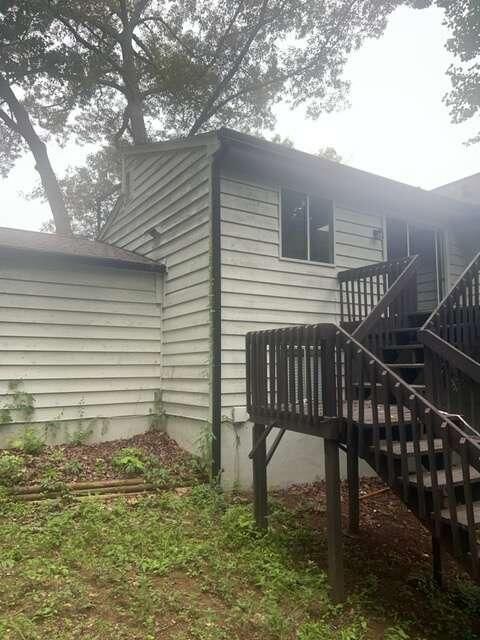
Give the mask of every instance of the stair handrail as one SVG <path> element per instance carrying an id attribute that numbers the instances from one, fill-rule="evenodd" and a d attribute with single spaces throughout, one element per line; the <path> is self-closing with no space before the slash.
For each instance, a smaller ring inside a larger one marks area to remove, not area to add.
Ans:
<path id="1" fill-rule="evenodd" d="M 435 320 L 440 317 L 440 315 L 447 305 L 454 301 L 455 297 L 459 297 L 463 293 L 460 288 L 465 287 L 465 280 L 476 271 L 478 272 L 480 268 L 480 250 L 469 263 L 450 290 L 438 304 L 436 308 L 431 313 L 424 323 L 420 330 L 423 331 L 429 330 L 435 332 L 436 326 Z"/>
<path id="2" fill-rule="evenodd" d="M 480 394 L 480 368 L 478 344 L 480 329 L 480 251 L 470 262 L 459 277 L 449 293 L 444 297 L 427 319 L 418 333 L 419 342 L 424 345 L 426 391 L 432 401 L 443 409 L 451 410 L 465 416 L 470 424 L 480 432 L 480 407 L 476 399 Z"/>
<path id="3" fill-rule="evenodd" d="M 416 276 L 419 262 L 419 255 L 412 255 L 406 262 L 405 266 L 398 276 L 385 292 L 383 296 L 369 314 L 352 333 L 355 338 L 360 341 L 366 338 L 378 321 L 382 318 L 391 304 L 398 299 L 412 279 Z"/>
<path id="4" fill-rule="evenodd" d="M 476 432 L 463 420 L 460 427 L 448 415 L 426 399 L 342 327 L 331 323 L 251 332 L 246 337 L 247 389 L 247 410 L 252 421 L 295 431 L 329 438 L 344 439 L 349 447 L 364 436 L 365 411 L 371 411 L 373 442 L 371 458 L 373 467 L 405 501 L 427 525 L 434 527 L 434 535 L 440 537 L 446 526 L 442 512 L 444 495 L 438 479 L 439 473 L 444 473 L 447 502 L 450 516 L 448 529 L 453 552 L 466 563 L 473 576 L 479 576 L 479 565 L 472 494 L 471 467 L 480 473 L 480 444 Z M 469 544 L 469 554 L 462 553 L 461 528 L 458 523 L 457 490 L 460 485 L 464 490 Z M 410 428 L 417 483 L 416 503 L 412 504 L 407 452 L 406 433 Z M 392 421 L 399 430 L 402 472 L 401 480 L 395 475 Z M 425 477 L 430 485 L 433 499 L 433 524 L 427 507 Z M 438 469 L 436 444 L 442 441 L 445 471 Z M 454 477 L 453 457 L 461 460 L 462 476 Z M 392 396 L 395 400 L 397 421 L 392 420 Z M 381 437 L 386 438 L 386 451 L 381 451 Z M 421 451 L 421 440 L 425 444 L 426 437 L 429 451 Z M 429 469 L 424 469 L 422 461 L 428 455 Z M 386 455 L 386 465 L 381 464 L 382 455 Z M 358 385 L 358 400 L 353 392 Z"/>
<path id="5" fill-rule="evenodd" d="M 439 540 L 445 527 L 442 511 L 444 496 L 439 484 L 439 472 L 436 453 L 436 439 L 442 442 L 446 493 L 449 516 L 449 544 L 455 556 L 460 560 L 475 579 L 480 577 L 479 545 L 477 541 L 471 477 L 471 467 L 480 473 L 480 441 L 478 434 L 462 416 L 455 422 L 455 416 L 439 409 L 408 384 L 363 345 L 339 327 L 345 345 L 354 345 L 356 354 L 350 346 L 345 352 L 345 381 L 352 380 L 354 370 L 363 369 L 366 357 L 372 396 L 373 418 L 374 468 L 394 490 L 397 482 L 394 464 L 391 395 L 395 398 L 400 437 L 402 477 L 402 487 L 397 487 L 397 491 L 408 505 L 410 498 L 408 482 L 409 474 L 405 428 L 410 423 L 414 460 L 417 492 L 415 510 L 424 523 L 430 526 L 425 487 L 427 479 L 432 495 L 433 517 L 432 529 L 435 537 Z M 463 488 L 468 538 L 468 554 L 463 553 L 458 517 L 458 486 Z M 386 441 L 387 468 L 382 470 L 380 459 L 380 438 L 377 386 L 379 380 L 383 397 L 378 403 L 382 407 Z M 347 394 L 347 423 L 352 423 L 353 406 L 352 393 Z M 454 477 L 454 462 L 451 454 L 456 454 L 460 460 L 461 476 Z M 427 439 L 427 452 L 421 452 L 421 441 Z M 423 467 L 422 460 L 428 454 L 428 471 Z M 360 403 L 366 395 L 359 389 Z"/>
<path id="6" fill-rule="evenodd" d="M 416 256 L 409 256 L 399 259 L 374 263 L 365 266 L 347 269 L 339 272 L 337 278 L 339 283 L 340 305 L 340 320 L 343 326 L 348 327 L 358 328 L 378 306 L 387 293 L 396 283 L 399 278 L 405 280 L 404 272 L 410 273 L 413 265 L 417 263 Z"/>

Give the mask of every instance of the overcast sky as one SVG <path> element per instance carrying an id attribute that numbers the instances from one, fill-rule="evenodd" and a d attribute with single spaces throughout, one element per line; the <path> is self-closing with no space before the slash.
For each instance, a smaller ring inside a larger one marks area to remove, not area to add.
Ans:
<path id="1" fill-rule="evenodd" d="M 480 171 L 480 143 L 467 148 L 463 143 L 480 129 L 480 121 L 457 125 L 451 124 L 448 112 L 441 99 L 450 86 L 446 71 L 452 60 L 443 47 L 449 33 L 442 24 L 442 12 L 436 8 L 420 11 L 403 8 L 393 14 L 386 32 L 380 40 L 369 41 L 357 52 L 353 54 L 344 73 L 351 82 L 350 107 L 343 111 L 322 116 L 316 122 L 306 119 L 302 110 L 291 111 L 284 106 L 279 105 L 277 133 L 293 140 L 297 148 L 314 153 L 324 146 L 333 146 L 341 155 L 345 164 L 428 189 Z M 0 225 L 37 230 L 49 216 L 48 206 L 37 201 L 26 201 L 21 195 L 22 190 L 27 191 L 37 181 L 31 158 L 27 156 L 20 160 L 7 179 L 0 182 Z M 88 149 L 71 145 L 63 149 L 51 147 L 50 154 L 57 173 L 61 175 L 68 165 L 82 163 Z"/>

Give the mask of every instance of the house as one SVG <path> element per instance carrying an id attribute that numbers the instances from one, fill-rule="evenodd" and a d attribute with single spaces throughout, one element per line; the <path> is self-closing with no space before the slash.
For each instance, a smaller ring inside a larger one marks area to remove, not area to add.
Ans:
<path id="1" fill-rule="evenodd" d="M 22 379 L 25 389 L 36 395 L 35 421 L 71 421 L 99 418 L 94 437 L 117 437 L 146 428 L 153 418 L 186 449 L 196 449 L 203 439 L 213 439 L 213 463 L 227 484 L 250 485 L 251 430 L 245 400 L 245 337 L 248 331 L 340 321 L 341 307 L 339 274 L 346 270 L 418 254 L 416 313 L 427 315 L 454 284 L 479 246 L 480 219 L 478 207 L 227 129 L 180 140 L 136 147 L 124 152 L 122 194 L 95 244 L 80 240 L 63 240 L 70 248 L 61 250 L 53 239 L 50 252 L 40 253 L 36 244 L 46 242 L 43 234 L 31 234 L 21 248 L 8 247 L 14 240 L 5 229 L 0 236 L 1 322 L 9 355 L 1 365 L 4 394 L 9 380 Z M 289 430 L 271 463 L 269 475 L 273 484 L 308 481 L 324 473 L 322 442 Z M 81 253 L 97 252 L 98 261 Z"/>
<path id="2" fill-rule="evenodd" d="M 437 187 L 434 191 L 442 195 L 461 201 L 463 201 L 475 204 L 480 204 L 480 173 L 477 173 L 470 176 Z"/>

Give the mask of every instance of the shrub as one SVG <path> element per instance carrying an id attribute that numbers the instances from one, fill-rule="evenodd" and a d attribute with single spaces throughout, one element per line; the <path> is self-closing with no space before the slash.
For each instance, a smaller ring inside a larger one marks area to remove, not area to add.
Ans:
<path id="1" fill-rule="evenodd" d="M 67 492 L 67 487 L 65 483 L 62 479 L 61 474 L 56 468 L 52 467 L 47 467 L 44 471 L 40 480 L 40 487 L 41 491 L 48 494 L 53 493 L 58 493 L 63 494 Z"/>
<path id="2" fill-rule="evenodd" d="M 37 455 L 41 453 L 45 446 L 44 440 L 35 429 L 29 427 L 25 429 L 20 437 L 12 442 L 13 447 L 21 450 L 25 453 L 31 455 Z"/>
<path id="3" fill-rule="evenodd" d="M 171 485 L 172 481 L 171 477 L 167 469 L 161 465 L 157 457 L 150 455 L 146 461 L 143 474 L 146 482 L 151 484 L 158 488 L 165 487 Z"/>
<path id="4" fill-rule="evenodd" d="M 3 452 L 0 456 L 0 485 L 7 486 L 13 486 L 20 483 L 23 479 L 25 473 L 24 460 L 19 456 L 9 452 Z"/>
<path id="5" fill-rule="evenodd" d="M 141 450 L 133 447 L 128 447 L 122 449 L 113 456 L 112 461 L 112 465 L 115 469 L 128 476 L 140 475 L 144 473 L 146 466 L 144 454 Z"/>

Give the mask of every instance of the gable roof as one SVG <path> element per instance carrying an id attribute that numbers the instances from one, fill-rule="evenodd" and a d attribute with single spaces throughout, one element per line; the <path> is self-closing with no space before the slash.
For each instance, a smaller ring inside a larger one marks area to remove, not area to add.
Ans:
<path id="1" fill-rule="evenodd" d="M 226 128 L 222 128 L 215 133 L 223 145 L 228 149 L 254 173 L 261 167 L 271 174 L 285 172 L 286 167 L 298 180 L 312 184 L 318 191 L 329 192 L 332 199 L 347 199 L 365 209 L 392 216 L 397 215 L 431 223 L 440 222 L 446 224 L 452 222 L 459 218 L 480 220 L 480 206 L 470 203 L 462 202 L 433 191 L 429 191 L 314 155 Z"/>
<path id="2" fill-rule="evenodd" d="M 212 154 L 221 153 L 221 164 L 225 167 L 243 168 L 249 176 L 260 179 L 270 179 L 273 183 L 324 196 L 352 210 L 390 217 L 399 217 L 408 221 L 448 227 L 460 222 L 480 227 L 480 205 L 455 199 L 435 190 L 430 191 L 381 176 L 257 137 L 224 127 L 213 131 L 193 136 L 129 147 L 123 150 L 125 156 L 159 153 L 176 149 L 203 146 Z M 114 207 L 102 229 L 104 233 L 120 207 Z"/>
<path id="3" fill-rule="evenodd" d="M 0 251 L 3 256 L 5 252 L 12 253 L 19 253 L 40 256 L 60 257 L 80 262 L 99 264 L 108 266 L 160 272 L 164 271 L 164 265 L 134 253 L 108 244 L 100 241 L 96 241 L 80 236 L 62 236 L 56 234 L 0 227 Z"/>

